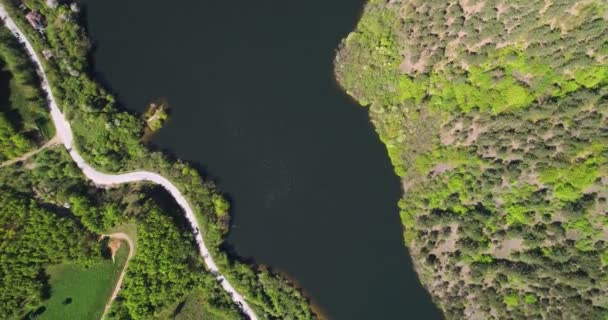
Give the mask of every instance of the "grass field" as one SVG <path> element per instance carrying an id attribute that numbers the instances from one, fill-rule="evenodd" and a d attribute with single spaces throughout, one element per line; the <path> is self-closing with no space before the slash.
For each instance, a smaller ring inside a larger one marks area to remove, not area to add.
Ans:
<path id="1" fill-rule="evenodd" d="M 51 297 L 44 305 L 46 310 L 37 319 L 63 319 L 67 320 L 94 319 L 100 319 L 105 306 L 111 294 L 128 255 L 128 246 L 124 243 L 116 254 L 114 263 L 110 260 L 105 260 L 88 268 L 72 264 L 62 264 L 48 267 L 46 272 L 50 275 Z"/>
<path id="2" fill-rule="evenodd" d="M 177 320 L 191 320 L 208 319 L 212 319 L 211 317 L 207 317 L 207 311 L 205 307 L 205 301 L 200 292 L 194 291 L 181 302 L 176 311 L 174 319 Z"/>

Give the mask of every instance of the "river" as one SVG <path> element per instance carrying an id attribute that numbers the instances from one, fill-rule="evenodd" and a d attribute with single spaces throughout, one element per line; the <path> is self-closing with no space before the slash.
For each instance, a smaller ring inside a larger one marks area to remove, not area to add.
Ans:
<path id="1" fill-rule="evenodd" d="M 201 165 L 229 196 L 234 217 L 228 242 L 238 255 L 281 271 L 297 282 L 324 315 L 331 319 L 435 319 L 439 316 L 428 295 L 420 285 L 403 242 L 397 204 L 401 193 L 399 179 L 394 175 L 384 148 L 374 131 L 365 109 L 359 106 L 338 88 L 332 76 L 332 61 L 339 41 L 354 27 L 365 2 L 358 0 L 339 0 L 181 1 L 174 3 L 158 0 L 142 2 L 111 0 L 85 0 L 87 26 L 96 46 L 93 57 L 96 75 L 115 93 L 123 106 L 135 111 L 143 111 L 147 103 L 157 98 L 166 98 L 172 108 L 171 121 L 153 138 L 152 143 L 184 159 Z"/>

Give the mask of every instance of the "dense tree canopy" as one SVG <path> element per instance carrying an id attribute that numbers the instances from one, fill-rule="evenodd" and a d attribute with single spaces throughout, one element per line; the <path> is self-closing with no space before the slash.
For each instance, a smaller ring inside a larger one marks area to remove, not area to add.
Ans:
<path id="1" fill-rule="evenodd" d="M 69 260 L 84 263 L 96 256 L 100 257 L 101 252 L 96 238 L 76 221 L 68 216 L 63 216 L 51 209 L 45 208 L 27 195 L 17 193 L 9 189 L 2 188 L 0 192 L 0 283 L 0 317 L 4 319 L 22 317 L 26 313 L 38 306 L 47 293 L 45 276 L 43 268 L 49 264 L 55 264 Z"/>
<path id="2" fill-rule="evenodd" d="M 210 273 L 206 273 L 201 259 L 194 247 L 193 238 L 189 231 L 179 230 L 178 225 L 184 225 L 185 221 L 179 221 L 179 212 L 173 212 L 174 218 L 166 215 L 157 204 L 148 200 L 143 207 L 143 214 L 139 217 L 137 235 L 138 239 L 137 254 L 130 263 L 128 273 L 111 317 L 118 319 L 149 319 L 156 316 L 186 296 L 194 290 L 203 290 L 204 313 L 220 314 L 228 318 L 239 318 L 238 309 Z"/>
<path id="3" fill-rule="evenodd" d="M 356 31 L 345 40 L 336 60 L 336 74 L 349 93 L 370 107 L 370 114 L 406 191 L 400 205 L 406 243 L 410 248 L 422 280 L 448 318 L 518 319 L 529 318 L 562 319 L 602 319 L 608 315 L 607 260 L 608 135 L 606 129 L 608 114 L 608 7 L 604 1 L 561 0 L 557 1 L 395 1 L 373 0 L 368 5 Z"/>
<path id="4" fill-rule="evenodd" d="M 39 306 L 47 296 L 48 284 L 44 270 L 46 266 L 63 262 L 91 263 L 102 258 L 102 243 L 94 233 L 106 233 L 119 226 L 136 224 L 136 231 L 132 236 L 136 238 L 136 255 L 130 263 L 124 284 L 110 316 L 119 319 L 139 319 L 164 318 L 173 313 L 176 305 L 195 290 L 204 302 L 203 311 L 224 320 L 240 318 L 239 311 L 213 276 L 205 271 L 202 259 L 195 248 L 192 234 L 175 204 L 169 203 L 162 207 L 151 196 L 163 191 L 144 185 L 135 185 L 117 189 L 101 190 L 87 183 L 65 151 L 49 149 L 35 156 L 27 165 L 0 168 L 0 183 L 3 187 L 0 197 L 0 228 L 4 237 L 0 245 L 0 276 L 4 284 L 21 284 L 22 290 L 12 290 L 8 287 L 3 287 L 0 294 L 5 296 L 2 314 L 8 316 L 23 315 Z"/>

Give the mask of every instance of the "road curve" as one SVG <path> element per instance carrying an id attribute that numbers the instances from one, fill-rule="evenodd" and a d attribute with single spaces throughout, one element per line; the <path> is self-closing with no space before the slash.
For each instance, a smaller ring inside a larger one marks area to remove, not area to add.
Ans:
<path id="1" fill-rule="evenodd" d="M 198 223 L 191 207 L 178 188 L 167 179 L 156 173 L 144 171 L 139 171 L 122 174 L 108 174 L 97 171 L 86 162 L 74 147 L 72 130 L 70 124 L 60 110 L 53 94 L 39 57 L 26 35 L 22 32 L 9 15 L 4 5 L 0 4 L 0 15 L 6 27 L 22 42 L 34 64 L 37 72 L 42 80 L 41 87 L 46 93 L 52 119 L 60 139 L 72 158 L 80 168 L 86 177 L 99 185 L 114 185 L 142 181 L 149 181 L 163 186 L 174 198 L 183 210 L 193 230 L 200 230 Z M 257 320 L 256 315 L 245 300 L 231 285 L 225 277 L 221 275 L 219 270 L 204 242 L 200 232 L 194 231 L 194 235 L 200 254 L 203 258 L 208 270 L 213 274 L 232 299 L 251 320 Z"/>

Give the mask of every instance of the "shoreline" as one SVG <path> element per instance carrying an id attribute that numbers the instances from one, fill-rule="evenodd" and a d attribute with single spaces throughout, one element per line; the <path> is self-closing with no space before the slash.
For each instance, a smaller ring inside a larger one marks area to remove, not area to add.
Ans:
<path id="1" fill-rule="evenodd" d="M 99 185 L 114 186 L 119 184 L 143 181 L 148 181 L 162 186 L 172 195 L 185 214 L 193 231 L 196 244 L 208 270 L 214 275 L 224 289 L 228 293 L 244 314 L 253 320 L 258 319 L 243 297 L 238 293 L 221 273 L 205 244 L 199 229 L 200 227 L 192 209 L 187 200 L 175 185 L 161 175 L 152 172 L 140 171 L 113 175 L 98 171 L 88 164 L 75 148 L 71 126 L 61 111 L 56 101 L 49 83 L 40 58 L 24 32 L 22 32 L 7 12 L 3 4 L 0 4 L 0 14 L 5 26 L 24 46 L 29 57 L 32 61 L 36 70 L 42 81 L 41 88 L 46 94 L 46 99 L 50 109 L 51 117 L 60 141 L 68 151 L 73 160 L 88 179 Z"/>
<path id="2" fill-rule="evenodd" d="M 300 284 L 298 280 L 283 269 L 277 268 L 273 268 L 265 264 L 254 264 L 260 270 L 266 270 L 279 275 L 289 282 L 289 284 L 302 294 L 306 300 L 309 304 L 311 310 L 318 320 L 331 319 L 327 316 L 328 314 L 312 297 Z"/>

